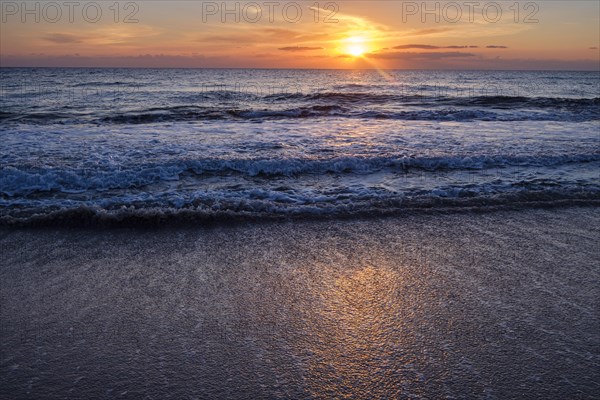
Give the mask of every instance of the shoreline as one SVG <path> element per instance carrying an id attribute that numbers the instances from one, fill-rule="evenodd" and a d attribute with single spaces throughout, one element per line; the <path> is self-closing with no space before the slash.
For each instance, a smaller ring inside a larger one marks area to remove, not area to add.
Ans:
<path id="1" fill-rule="evenodd" d="M 600 253 L 600 209 L 596 207 L 561 207 L 557 208 L 427 214 L 316 221 L 299 220 L 200 227 L 170 227 L 163 229 L 70 229 L 51 227 L 40 229 L 0 228 L 0 244 L 3 256 L 0 266 L 0 395 L 13 398 L 61 398 L 65 396 L 99 398 L 159 397 L 164 398 L 396 398 L 594 398 L 600 389 Z"/>
<path id="2" fill-rule="evenodd" d="M 600 207 L 600 200 L 593 196 L 589 198 L 571 198 L 548 200 L 506 202 L 490 200 L 483 204 L 470 204 L 468 199 L 455 199 L 404 206 L 392 205 L 387 209 L 382 207 L 374 210 L 360 209 L 343 211 L 337 214 L 332 214 L 325 212 L 301 213 L 274 213 L 197 210 L 192 208 L 125 208 L 114 210 L 107 210 L 91 207 L 84 207 L 55 211 L 43 214 L 35 214 L 24 217 L 0 214 L 0 229 L 30 229 L 43 228 L 76 229 L 146 228 L 167 229 L 190 228 L 207 228 L 221 226 L 243 226 L 247 224 L 292 223 L 304 223 L 314 221 L 356 221 L 385 218 L 404 218 L 451 215 L 456 214 L 482 214 L 512 211 L 523 211 L 539 209 L 547 210 L 578 207 Z"/>

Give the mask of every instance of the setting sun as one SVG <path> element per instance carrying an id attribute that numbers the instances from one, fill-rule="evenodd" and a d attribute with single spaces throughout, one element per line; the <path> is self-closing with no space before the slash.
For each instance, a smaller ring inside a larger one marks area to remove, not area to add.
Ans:
<path id="1" fill-rule="evenodd" d="M 358 37 L 350 37 L 344 41 L 348 44 L 343 48 L 345 53 L 354 57 L 360 57 L 364 55 L 368 50 L 365 44 L 366 40 L 364 37 L 356 36 Z"/>
<path id="2" fill-rule="evenodd" d="M 352 45 L 348 46 L 347 50 L 348 54 L 349 54 L 356 57 L 362 56 L 366 51 L 365 47 L 363 45 L 359 44 L 354 44 L 356 45 Z"/>

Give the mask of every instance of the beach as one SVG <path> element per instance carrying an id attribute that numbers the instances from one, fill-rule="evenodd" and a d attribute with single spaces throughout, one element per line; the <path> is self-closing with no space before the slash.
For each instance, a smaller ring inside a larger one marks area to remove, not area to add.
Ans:
<path id="1" fill-rule="evenodd" d="M 455 2 L 451 1 L 238 2 L 156 1 L 132 2 L 0 2 L 0 400 L 108 399 L 155 400 L 405 400 L 559 400 L 600 399 L 600 1 Z"/>
<path id="2" fill-rule="evenodd" d="M 485 212 L 435 212 L 391 217 L 225 224 L 203 227 L 166 227 L 155 229 L 68 229 L 64 228 L 16 229 L 3 228 L 0 232 L 0 337 L 1 349 L 0 398 L 158 398 L 162 399 L 383 398 L 593 399 L 600 393 L 600 251 L 600 212 L 596 206 Z"/>

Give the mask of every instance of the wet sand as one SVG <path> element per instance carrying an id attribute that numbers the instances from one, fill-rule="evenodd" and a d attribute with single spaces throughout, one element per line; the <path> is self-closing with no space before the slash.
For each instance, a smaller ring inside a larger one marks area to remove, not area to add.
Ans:
<path id="1" fill-rule="evenodd" d="M 0 398 L 123 398 L 188 399 L 355 398 L 359 399 L 412 398 L 558 399 L 599 398 L 600 387 L 600 208 L 506 211 L 339 221 L 287 222 L 201 228 L 73 230 L 63 229 L 0 230 Z"/>

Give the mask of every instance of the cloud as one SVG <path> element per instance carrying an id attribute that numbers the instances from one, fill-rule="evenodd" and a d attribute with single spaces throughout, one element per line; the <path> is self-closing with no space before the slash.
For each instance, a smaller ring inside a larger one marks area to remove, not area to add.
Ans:
<path id="1" fill-rule="evenodd" d="M 299 46 L 288 46 L 290 47 L 286 47 L 278 48 L 278 50 L 285 51 L 297 52 L 304 51 L 321 50 L 324 48 L 320 47 L 309 47 L 303 46 L 305 47 Z"/>
<path id="2" fill-rule="evenodd" d="M 419 60 L 438 60 L 448 58 L 458 58 L 473 57 L 477 55 L 472 53 L 456 52 L 423 52 L 419 53 L 413 52 L 383 52 L 381 53 L 371 53 L 366 56 L 371 58 L 386 59 Z"/>
<path id="3" fill-rule="evenodd" d="M 401 50 L 414 49 L 432 50 L 439 49 L 459 49 L 474 48 L 478 48 L 479 46 L 454 45 L 446 46 L 440 46 L 421 44 L 409 44 L 405 45 L 401 45 L 393 47 L 393 49 Z"/>
<path id="4" fill-rule="evenodd" d="M 252 30 L 240 28 L 230 32 L 214 34 L 207 34 L 191 39 L 195 42 L 199 42 L 206 46 L 212 46 L 217 43 L 220 45 L 225 44 L 233 46 L 237 45 L 256 46 L 269 45 L 267 44 L 284 47 L 289 43 L 297 43 L 300 49 L 296 51 L 302 51 L 304 47 L 314 46 L 328 40 L 331 36 L 317 32 L 307 34 L 289 29 L 277 28 L 255 29 Z M 290 49 L 287 51 L 293 51 L 295 50 Z"/>
<path id="5" fill-rule="evenodd" d="M 44 34 L 43 38 L 48 41 L 61 44 L 70 43 L 80 43 L 86 38 L 74 34 L 60 33 L 49 33 L 45 35 Z"/>
<path id="6" fill-rule="evenodd" d="M 486 48 L 491 49 L 505 49 L 509 48 L 507 46 L 497 45 L 490 45 L 486 46 Z"/>
<path id="7" fill-rule="evenodd" d="M 90 29 L 84 34 L 57 32 L 51 32 L 44 34 L 41 38 L 43 42 L 51 42 L 57 44 L 66 44 L 81 45 L 77 48 L 81 48 L 82 45 L 91 46 L 102 46 L 106 45 L 119 46 L 127 46 L 140 40 L 144 40 L 150 37 L 159 35 L 160 31 L 148 25 L 130 24 L 126 24 L 119 26 L 100 26 L 95 29 Z"/>
<path id="8" fill-rule="evenodd" d="M 590 50 L 598 50 L 598 47 L 589 47 Z"/>
<path id="9" fill-rule="evenodd" d="M 409 44 L 405 45 L 401 45 L 393 47 L 393 49 L 438 49 L 441 47 L 437 46 L 420 44 Z"/>

